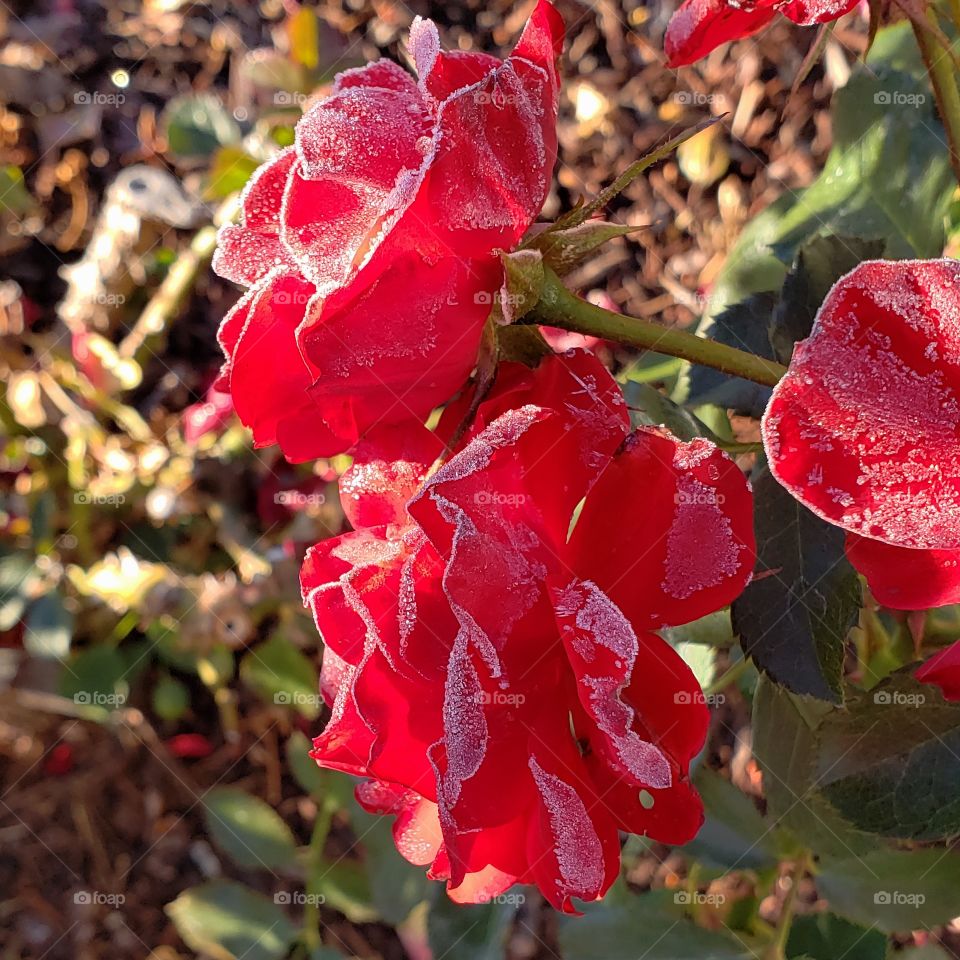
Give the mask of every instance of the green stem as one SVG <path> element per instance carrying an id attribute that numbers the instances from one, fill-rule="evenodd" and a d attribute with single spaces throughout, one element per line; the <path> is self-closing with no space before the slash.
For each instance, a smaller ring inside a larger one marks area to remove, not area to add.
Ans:
<path id="1" fill-rule="evenodd" d="M 951 164 L 956 178 L 960 184 L 960 94 L 958 90 L 951 52 L 943 50 L 937 38 L 937 22 L 932 9 L 927 11 L 926 17 L 931 26 L 927 27 L 917 20 L 911 20 L 916 40 L 930 79 L 942 123 L 946 133 Z"/>
<path id="2" fill-rule="evenodd" d="M 320 890 L 317 879 L 323 859 L 323 852 L 330 829 L 336 804 L 328 794 L 319 803 L 307 855 L 307 874 L 305 886 L 306 898 L 303 916 L 302 930 L 300 939 L 310 955 L 322 946 L 320 932 Z"/>
<path id="3" fill-rule="evenodd" d="M 583 300 L 567 290 L 554 272 L 547 269 L 540 301 L 527 319 L 568 330 L 666 354 L 772 387 L 786 374 L 787 368 L 776 362 L 682 331 L 669 329 L 654 323 L 612 312 Z"/>
<path id="4" fill-rule="evenodd" d="M 776 928 L 774 938 L 764 953 L 764 960 L 786 960 L 786 947 L 795 913 L 797 892 L 801 881 L 808 868 L 808 855 L 804 853 L 798 857 L 789 874 L 791 885 L 787 892 Z"/>
<path id="5" fill-rule="evenodd" d="M 750 662 L 745 656 L 736 662 L 723 673 L 720 677 L 716 679 L 704 689 L 704 695 L 707 697 L 715 695 L 735 683 L 746 670 Z"/>

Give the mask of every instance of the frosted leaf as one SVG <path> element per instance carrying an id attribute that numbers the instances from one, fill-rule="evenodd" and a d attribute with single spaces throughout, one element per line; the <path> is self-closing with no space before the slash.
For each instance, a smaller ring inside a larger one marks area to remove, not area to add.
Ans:
<path id="1" fill-rule="evenodd" d="M 864 537 L 913 548 L 952 549 L 960 546 L 960 264 L 953 260 L 864 262 L 834 286 L 821 308 L 809 339 L 798 345 L 789 372 L 775 390 L 763 422 L 763 434 L 772 472 L 790 492 L 822 517 Z"/>
<path id="2" fill-rule="evenodd" d="M 541 767 L 536 758 L 531 756 L 528 764 L 547 812 L 554 841 L 553 851 L 561 874 L 556 880 L 557 889 L 562 898 L 590 893 L 601 889 L 604 881 L 604 861 L 602 845 L 583 801 L 575 788 Z"/>

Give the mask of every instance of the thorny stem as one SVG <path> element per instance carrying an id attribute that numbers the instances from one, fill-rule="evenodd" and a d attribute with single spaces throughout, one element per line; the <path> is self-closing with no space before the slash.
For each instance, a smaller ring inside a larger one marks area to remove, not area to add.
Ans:
<path id="1" fill-rule="evenodd" d="M 540 301 L 526 319 L 564 329 L 666 354 L 716 369 L 727 374 L 741 377 L 766 386 L 775 386 L 788 369 L 776 362 L 682 331 L 669 329 L 653 323 L 612 312 L 577 297 L 565 288 L 557 275 L 547 268 Z"/>
<path id="2" fill-rule="evenodd" d="M 917 20 L 911 19 L 914 34 L 931 82 L 940 117 L 946 133 L 951 164 L 956 178 L 960 184 L 960 100 L 951 51 L 942 49 L 936 35 L 937 23 L 933 9 L 927 9 L 926 18 L 930 24 L 929 28 Z"/>

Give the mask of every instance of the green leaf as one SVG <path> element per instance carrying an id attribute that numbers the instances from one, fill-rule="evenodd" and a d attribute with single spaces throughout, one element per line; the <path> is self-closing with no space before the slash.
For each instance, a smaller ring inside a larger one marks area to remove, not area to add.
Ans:
<path id="1" fill-rule="evenodd" d="M 623 387 L 626 401 L 631 410 L 631 417 L 635 426 L 648 425 L 656 426 L 663 425 L 681 440 L 688 441 L 698 437 L 710 436 L 710 431 L 692 413 L 676 404 L 669 398 L 649 384 L 631 380 Z"/>
<path id="2" fill-rule="evenodd" d="M 787 959 L 806 957 L 812 960 L 885 960 L 887 953 L 887 938 L 881 931 L 868 929 L 850 922 L 831 913 L 820 913 L 796 917 L 792 923 L 786 949 Z"/>
<path id="3" fill-rule="evenodd" d="M 233 145 L 221 147 L 214 156 L 204 193 L 206 199 L 223 199 L 243 189 L 252 174 L 259 167 L 259 162 L 240 147 Z"/>
<path id="4" fill-rule="evenodd" d="M 66 664 L 60 679 L 60 690 L 63 696 L 72 699 L 79 705 L 98 706 L 108 710 L 121 706 L 125 703 L 128 691 L 126 659 L 115 647 L 97 646 L 84 650 Z"/>
<path id="5" fill-rule="evenodd" d="M 288 739 L 286 745 L 286 756 L 287 764 L 293 776 L 304 791 L 315 798 L 319 798 L 324 795 L 326 778 L 325 773 L 309 755 L 311 748 L 310 742 L 304 734 L 295 730 Z"/>
<path id="6" fill-rule="evenodd" d="M 858 923 L 888 932 L 927 929 L 948 921 L 958 913 L 957 891 L 960 887 L 960 855 L 939 849 L 893 850 L 875 849 L 855 858 L 823 861 L 816 881 L 819 893 L 829 901 L 832 910 Z"/>
<path id="7" fill-rule="evenodd" d="M 753 724 L 753 749 L 755 757 L 762 770 L 768 815 L 776 824 L 789 830 L 797 842 L 819 854 L 830 854 L 840 857 L 853 856 L 875 848 L 875 839 L 855 829 L 815 790 L 814 773 L 817 752 L 816 727 L 829 708 L 821 701 L 805 700 L 794 696 L 762 675 L 754 697 Z"/>
<path id="8" fill-rule="evenodd" d="M 863 261 L 881 258 L 884 248 L 884 239 L 871 240 L 831 235 L 815 237 L 801 247 L 783 285 L 779 301 L 774 309 L 769 337 L 775 352 L 774 358 L 785 364 L 790 364 L 795 343 L 809 337 L 817 312 L 834 284 Z"/>
<path id="9" fill-rule="evenodd" d="M 763 292 L 749 296 L 744 301 L 728 306 L 713 317 L 712 324 L 700 330 L 712 340 L 772 360 L 776 360 L 769 336 L 773 311 L 778 298 L 772 293 Z M 770 388 L 699 365 L 690 365 L 687 401 L 687 405 L 714 404 L 733 409 L 737 413 L 758 418 L 763 414 L 772 392 Z"/>
<path id="10" fill-rule="evenodd" d="M 37 209 L 37 203 L 27 188 L 22 170 L 14 165 L 0 166 L 0 210 L 8 213 L 15 217 L 22 217 Z"/>
<path id="11" fill-rule="evenodd" d="M 378 918 L 377 912 L 372 905 L 372 893 L 367 874 L 362 865 L 354 861 L 342 860 L 335 862 L 321 860 L 316 866 L 312 877 L 308 885 L 312 891 L 324 897 L 326 905 L 337 910 L 354 923 L 375 922 Z"/>
<path id="12" fill-rule="evenodd" d="M 765 673 L 794 692 L 834 702 L 842 701 L 842 670 L 846 635 L 857 620 L 860 603 L 860 586 L 857 574 L 844 555 L 844 531 L 816 517 L 796 500 L 764 469 L 753 484 L 759 575 L 732 604 L 733 623 L 744 650 Z"/>
<path id="13" fill-rule="evenodd" d="M 153 709 L 160 718 L 166 720 L 177 720 L 186 713 L 190 705 L 190 696 L 189 691 L 183 683 L 168 674 L 164 674 L 159 679 L 153 691 L 152 700 Z"/>
<path id="14" fill-rule="evenodd" d="M 667 628 L 662 632 L 671 644 L 683 643 L 700 644 L 718 648 L 727 648 L 733 645 L 733 632 L 729 608 L 714 612 L 688 624 Z"/>
<path id="15" fill-rule="evenodd" d="M 24 639 L 24 647 L 33 656 L 45 658 L 62 658 L 68 656 L 73 629 L 73 615 L 65 608 L 63 596 L 58 591 L 52 591 L 37 599 L 29 608 L 26 619 L 26 631 Z"/>
<path id="16" fill-rule="evenodd" d="M 161 124 L 165 132 L 169 150 L 174 156 L 185 158 L 209 157 L 221 146 L 239 143 L 241 136 L 240 128 L 217 96 L 207 93 L 179 96 L 170 101 L 163 112 Z"/>
<path id="17" fill-rule="evenodd" d="M 560 918 L 559 939 L 564 960 L 594 960 L 602 954 L 603 960 L 636 960 L 640 955 L 646 960 L 677 960 L 694 957 L 698 960 L 745 960 L 756 955 L 730 935 L 701 928 L 683 914 L 678 895 L 670 891 L 658 890 L 636 895 L 619 891 L 600 903 L 585 906 L 585 916 L 577 918 L 565 917 Z"/>
<path id="18" fill-rule="evenodd" d="M 278 960 L 286 956 L 296 934 L 296 928 L 276 903 L 240 884 L 230 881 L 217 880 L 185 891 L 164 909 L 189 949 L 208 955 L 216 960 Z"/>
<path id="19" fill-rule="evenodd" d="M 29 593 L 39 577 L 31 557 L 24 553 L 11 553 L 0 556 L 0 631 L 11 630 L 22 618 L 26 608 Z"/>
<path id="20" fill-rule="evenodd" d="M 459 960 L 501 960 L 505 955 L 505 940 L 516 912 L 517 900 L 522 894 L 508 894 L 502 901 L 475 906 L 458 905 L 451 901 L 441 887 L 435 890 L 427 921 L 429 943 L 435 957 L 447 957 Z"/>
<path id="21" fill-rule="evenodd" d="M 381 919 L 392 926 L 397 926 L 404 921 L 415 907 L 426 899 L 430 884 L 423 868 L 412 865 L 397 852 L 392 833 L 392 821 L 388 818 L 367 813 L 354 800 L 351 805 L 351 822 L 364 848 L 364 862 L 373 905 Z"/>
<path id="22" fill-rule="evenodd" d="M 290 830 L 274 809 L 258 798 L 234 787 L 215 787 L 204 796 L 204 809 L 208 831 L 216 843 L 240 866 L 253 868 L 290 870 L 296 863 L 296 842 Z"/>
<path id="23" fill-rule="evenodd" d="M 750 294 L 781 289 L 787 265 L 806 241 L 818 234 L 854 236 L 884 241 L 886 254 L 895 258 L 940 256 L 944 242 L 944 219 L 954 187 L 945 141 L 922 67 L 905 61 L 900 50 L 910 44 L 910 26 L 902 22 L 881 31 L 867 61 L 835 95 L 832 110 L 833 147 L 817 180 L 805 190 L 787 193 L 751 222 L 730 254 L 711 295 L 709 316 L 716 316 L 729 305 L 742 302 Z M 883 95 L 894 90 L 905 98 L 913 95 L 925 97 L 920 106 L 883 104 Z"/>
<path id="24" fill-rule="evenodd" d="M 778 849 L 771 823 L 765 820 L 757 810 L 752 800 L 729 781 L 707 767 L 701 767 L 695 776 L 694 783 L 704 803 L 706 814 L 705 822 L 695 839 L 681 849 L 697 860 L 708 865 L 726 870 L 760 870 L 774 868 L 778 861 Z"/>
<path id="25" fill-rule="evenodd" d="M 266 702 L 292 707 L 309 719 L 315 719 L 319 714 L 321 703 L 317 670 L 311 660 L 279 632 L 245 655 L 239 668 L 242 680 Z"/>
<path id="26" fill-rule="evenodd" d="M 918 840 L 943 840 L 960 832 L 960 704 L 946 702 L 936 687 L 917 682 L 910 669 L 890 677 L 869 692 L 858 691 L 849 701 L 847 711 L 831 714 L 821 723 L 815 777 L 822 793 L 844 817 L 863 830 L 896 838 Z"/>

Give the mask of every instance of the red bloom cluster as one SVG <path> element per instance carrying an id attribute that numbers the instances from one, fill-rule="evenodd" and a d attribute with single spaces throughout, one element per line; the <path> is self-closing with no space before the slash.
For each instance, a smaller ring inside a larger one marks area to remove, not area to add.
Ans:
<path id="1" fill-rule="evenodd" d="M 223 322 L 219 338 L 227 357 L 219 384 L 232 393 L 237 413 L 259 446 L 278 442 L 290 460 L 304 460 L 348 450 L 374 426 L 420 420 L 463 385 L 476 361 L 481 330 L 503 276 L 495 250 L 514 247 L 545 201 L 556 153 L 557 59 L 562 42 L 562 21 L 549 3 L 541 0 L 511 56 L 504 62 L 485 54 L 441 51 L 435 24 L 418 18 L 411 29 L 410 46 L 420 79 L 384 60 L 338 75 L 332 96 L 313 107 L 297 124 L 295 145 L 258 170 L 243 193 L 243 224 L 222 229 L 214 264 L 218 274 L 251 288 Z"/>
<path id="2" fill-rule="evenodd" d="M 846 530 L 848 559 L 865 575 L 878 602 L 895 609 L 914 610 L 960 602 L 960 261 L 942 259 L 928 261 L 864 262 L 835 285 L 822 306 L 810 337 L 797 345 L 789 372 L 776 388 L 763 421 L 763 436 L 772 472 L 789 491 L 815 513 Z M 952 666 L 954 691 L 960 692 L 960 653 L 926 664 L 927 679 Z"/>
<path id="3" fill-rule="evenodd" d="M 420 80 L 383 61 L 339 75 L 333 96 L 303 116 L 292 147 L 259 171 L 243 195 L 243 224 L 222 230 L 216 269 L 251 288 L 225 320 L 219 336 L 228 358 L 221 375 L 257 444 L 278 443 L 291 461 L 353 450 L 355 463 L 340 479 L 341 501 L 354 532 L 315 545 L 304 560 L 301 587 L 325 642 L 321 684 L 332 715 L 312 754 L 321 765 L 364 777 L 357 796 L 369 810 L 395 815 L 395 843 L 408 860 L 428 867 L 458 901 L 484 902 L 516 882 L 536 883 L 557 908 L 602 895 L 619 871 L 619 829 L 679 844 L 692 838 L 702 821 L 702 804 L 688 781 L 689 764 L 704 742 L 709 712 L 693 672 L 655 630 L 692 621 L 729 603 L 750 580 L 754 559 L 751 495 L 741 470 L 708 441 L 680 442 L 662 429 L 632 431 L 620 390 L 601 363 L 585 350 L 552 355 L 535 367 L 501 363 L 492 390 L 481 397 L 463 389 L 475 364 L 483 325 L 503 278 L 497 250 L 513 248 L 543 205 L 556 152 L 557 57 L 563 28 L 549 2 L 540 1 L 510 59 L 440 51 L 434 24 L 415 20 L 410 43 Z M 451 399 L 434 433 L 423 425 L 432 408 Z"/>
<path id="4" fill-rule="evenodd" d="M 768 25 L 779 12 L 796 24 L 807 26 L 832 21 L 848 13 L 858 4 L 859 0 L 730 0 L 685 0 L 670 21 L 663 41 L 669 67 L 686 66 L 706 56 L 721 44 L 750 36 Z"/>
<path id="5" fill-rule="evenodd" d="M 519 882 L 535 882 L 555 906 L 572 911 L 571 898 L 596 899 L 613 883 L 619 864 L 618 828 L 678 844 L 692 838 L 703 819 L 700 800 L 687 781 L 688 765 L 703 743 L 709 716 L 698 684 L 687 665 L 653 630 L 690 621 L 729 603 L 749 581 L 754 561 L 751 496 L 743 473 L 709 441 L 680 442 L 664 431 L 647 428 L 632 432 L 618 387 L 600 363 L 585 351 L 545 359 L 535 371 L 508 363 L 455 453 L 431 476 L 428 467 L 442 445 L 436 435 L 403 433 L 387 457 L 364 450 L 341 484 L 342 500 L 356 531 L 314 546 L 301 571 L 304 593 L 324 639 L 323 688 L 334 713 L 312 754 L 322 765 L 370 778 L 357 793 L 369 810 L 396 815 L 395 838 L 401 853 L 446 882 L 453 899 L 478 903 Z M 446 411 L 437 435 L 450 436 L 467 400 Z"/>

